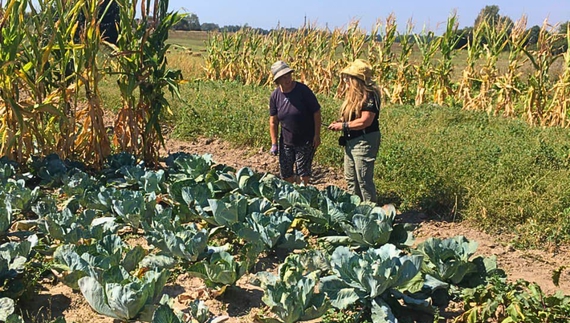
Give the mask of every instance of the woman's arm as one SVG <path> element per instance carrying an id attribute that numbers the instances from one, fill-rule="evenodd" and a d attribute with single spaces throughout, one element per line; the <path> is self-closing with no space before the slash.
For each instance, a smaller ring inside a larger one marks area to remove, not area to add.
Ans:
<path id="1" fill-rule="evenodd" d="M 358 130 L 365 129 L 373 123 L 376 113 L 369 111 L 362 111 L 360 117 L 356 119 L 346 123 L 346 127 L 347 126 L 349 130 Z M 328 130 L 339 131 L 343 130 L 343 122 L 336 122 L 329 125 Z"/>

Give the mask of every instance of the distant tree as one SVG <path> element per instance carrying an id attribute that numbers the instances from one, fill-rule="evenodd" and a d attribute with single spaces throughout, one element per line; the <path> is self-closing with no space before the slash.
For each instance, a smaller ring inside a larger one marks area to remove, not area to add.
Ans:
<path id="1" fill-rule="evenodd" d="M 541 29 L 540 26 L 536 25 L 534 25 L 528 30 L 527 31 L 529 35 L 526 43 L 525 46 L 535 46 L 538 41 L 539 34 Z"/>
<path id="2" fill-rule="evenodd" d="M 193 13 L 191 13 L 186 16 L 180 21 L 172 27 L 172 29 L 177 30 L 182 30 L 191 31 L 189 30 L 197 31 L 201 30 L 201 26 L 197 15 Z"/>
<path id="3" fill-rule="evenodd" d="M 455 47 L 455 49 L 463 49 L 467 48 L 468 43 L 472 40 L 473 36 L 473 27 L 466 27 L 462 29 L 458 29 L 456 32 L 456 36 L 461 38 L 460 39 Z"/>
<path id="4" fill-rule="evenodd" d="M 484 21 L 486 21 L 490 23 L 490 24 L 494 26 L 498 22 L 501 17 L 499 13 L 500 9 L 499 6 L 495 5 L 487 5 L 482 9 L 476 18 L 474 24 L 474 28 L 475 28 Z"/>
<path id="5" fill-rule="evenodd" d="M 239 31 L 242 27 L 243 26 L 235 25 L 226 25 L 221 28 L 222 31 L 229 32 L 235 32 Z"/>
<path id="6" fill-rule="evenodd" d="M 568 28 L 570 23 L 570 21 L 567 21 L 565 22 L 561 24 L 560 23 L 559 29 L 559 33 L 564 34 L 566 34 L 568 32 Z"/>
<path id="7" fill-rule="evenodd" d="M 501 16 L 499 12 L 500 12 L 499 6 L 495 5 L 487 5 L 481 10 L 479 14 L 476 18 L 474 24 L 474 28 L 478 27 L 484 20 L 492 27 L 493 27 L 501 23 L 507 25 L 509 30 L 514 26 L 514 24 L 511 18 L 507 16 Z"/>
<path id="8" fill-rule="evenodd" d="M 499 14 L 500 8 L 496 5 L 487 5 L 482 9 L 477 17 L 476 17 L 473 28 L 478 28 L 482 23 L 486 23 L 490 28 L 492 30 L 500 31 L 501 35 L 503 31 L 506 31 L 506 34 L 504 34 L 505 40 L 510 36 L 514 24 L 511 18 L 507 16 L 502 16 Z M 482 43 L 486 44 L 490 40 L 485 37 L 485 31 L 483 34 Z M 505 50 L 509 49 L 506 45 Z"/>
<path id="9" fill-rule="evenodd" d="M 219 30 L 220 28 L 218 24 L 212 23 L 202 23 L 201 26 L 201 30 L 204 31 L 210 31 Z"/>
<path id="10" fill-rule="evenodd" d="M 254 31 L 262 35 L 266 35 L 269 34 L 269 31 L 265 29 L 261 28 L 254 28 Z"/>

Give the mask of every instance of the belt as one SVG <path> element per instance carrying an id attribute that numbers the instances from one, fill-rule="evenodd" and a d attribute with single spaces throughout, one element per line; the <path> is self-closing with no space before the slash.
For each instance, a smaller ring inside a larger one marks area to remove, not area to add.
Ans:
<path id="1" fill-rule="evenodd" d="M 348 139 L 350 139 L 354 138 L 359 137 L 367 133 L 379 132 L 378 131 L 380 130 L 376 130 L 368 131 L 368 132 L 364 129 L 360 130 L 350 130 L 348 135 Z"/>

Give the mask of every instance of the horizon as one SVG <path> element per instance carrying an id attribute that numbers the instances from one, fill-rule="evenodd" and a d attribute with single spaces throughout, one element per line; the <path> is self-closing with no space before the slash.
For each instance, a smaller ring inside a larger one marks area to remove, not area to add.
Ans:
<path id="1" fill-rule="evenodd" d="M 471 27 L 481 10 L 487 6 L 498 5 L 500 16 L 507 16 L 514 21 L 519 20 L 524 14 L 527 18 L 527 28 L 537 25 L 541 27 L 546 20 L 553 27 L 570 20 L 570 1 L 550 0 L 539 2 L 532 2 L 528 0 L 522 0 L 515 4 L 510 1 L 495 1 L 491 3 L 476 1 L 465 3 L 458 1 L 443 0 L 428 2 L 414 0 L 388 4 L 383 4 L 376 1 L 366 0 L 358 1 L 363 5 L 357 6 L 350 2 L 334 0 L 326 2 L 322 1 L 310 1 L 290 0 L 287 6 L 272 2 L 264 2 L 260 3 L 250 0 L 244 0 L 240 2 L 215 0 L 196 3 L 190 7 L 181 0 L 170 1 L 169 9 L 183 13 L 193 13 L 197 15 L 200 23 L 214 23 L 220 27 L 233 25 L 242 26 L 247 25 L 253 28 L 259 28 L 269 30 L 277 27 L 290 28 L 299 28 L 306 22 L 319 28 L 346 28 L 351 22 L 358 21 L 361 28 L 365 30 L 371 30 L 378 20 L 384 21 L 390 14 L 394 14 L 399 30 L 404 30 L 409 20 L 413 22 L 415 32 L 423 30 L 442 31 L 449 17 L 456 11 L 459 28 Z"/>

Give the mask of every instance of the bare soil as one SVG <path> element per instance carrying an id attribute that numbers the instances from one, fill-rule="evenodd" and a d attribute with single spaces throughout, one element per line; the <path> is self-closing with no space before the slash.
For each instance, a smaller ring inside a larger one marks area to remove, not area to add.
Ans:
<path id="1" fill-rule="evenodd" d="M 410 212 L 399 215 L 401 221 L 418 224 L 415 233 L 417 243 L 429 237 L 447 238 L 461 234 L 479 243 L 477 255 L 497 256 L 499 267 L 505 270 L 511 280 L 522 279 L 536 283 L 547 293 L 551 294 L 559 290 L 570 295 L 570 270 L 563 271 L 559 288 L 552 283 L 552 272 L 563 266 L 570 267 L 570 249 L 566 246 L 558 246 L 549 250 L 517 250 L 506 240 L 479 231 L 467 223 L 452 223 L 433 220 L 418 212 Z M 163 291 L 176 300 L 176 308 L 183 309 L 194 299 L 204 300 L 214 315 L 220 316 L 220 320 L 229 323 L 254 322 L 256 314 L 262 311 L 264 306 L 261 300 L 263 293 L 261 289 L 249 283 L 250 276 L 243 276 L 235 287 L 230 288 L 221 296 L 212 295 L 200 279 L 181 275 L 173 278 Z M 40 293 L 21 304 L 25 311 L 26 322 L 43 322 L 62 316 L 69 322 L 112 323 L 113 319 L 107 318 L 94 312 L 80 293 L 75 292 L 55 279 L 44 279 Z M 163 154 L 182 151 L 201 155 L 207 153 L 211 154 L 216 162 L 237 168 L 249 167 L 256 171 L 278 174 L 278 165 L 277 158 L 272 156 L 263 148 L 256 149 L 235 147 L 231 144 L 216 139 L 202 138 L 189 142 L 179 141 L 169 139 Z M 345 188 L 345 184 L 339 169 L 327 168 L 316 165 L 314 169 L 314 179 L 312 184 L 321 189 L 329 185 L 334 185 Z M 275 270 L 279 260 L 274 258 L 262 258 L 259 265 L 262 270 Z M 449 323 L 460 310 L 456 303 L 446 310 Z"/>

